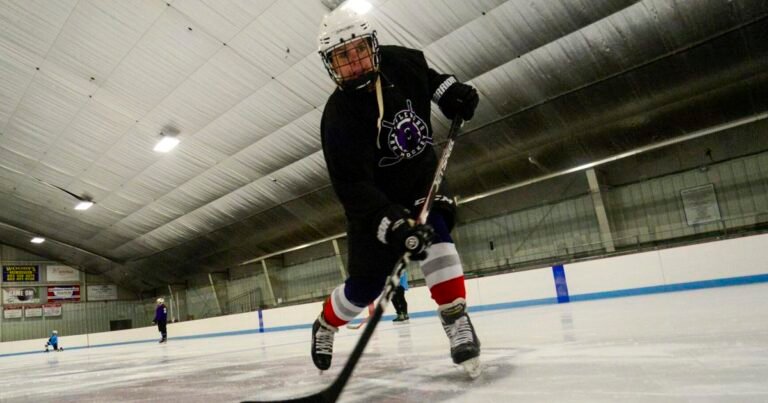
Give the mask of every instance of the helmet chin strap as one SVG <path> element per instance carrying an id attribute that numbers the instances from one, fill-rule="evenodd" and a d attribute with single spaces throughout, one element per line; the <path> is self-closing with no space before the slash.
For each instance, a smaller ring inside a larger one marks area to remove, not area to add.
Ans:
<path id="1" fill-rule="evenodd" d="M 376 143 L 379 150 L 381 146 L 380 143 L 379 138 L 381 131 L 381 123 L 383 118 L 384 112 L 384 107 L 382 90 L 381 81 L 381 76 L 377 75 L 375 83 L 375 89 L 378 108 L 377 129 L 377 141 Z"/>

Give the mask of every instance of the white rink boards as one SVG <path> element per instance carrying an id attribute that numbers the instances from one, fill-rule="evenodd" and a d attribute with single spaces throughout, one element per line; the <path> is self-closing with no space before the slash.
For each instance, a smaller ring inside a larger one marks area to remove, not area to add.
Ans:
<path id="1" fill-rule="evenodd" d="M 342 396 L 342 402 L 688 402 L 768 402 L 768 366 L 768 283 L 478 312 L 471 315 L 482 343 L 484 375 L 472 382 L 450 363 L 447 340 L 435 316 L 412 319 L 409 325 L 395 326 L 388 321 L 382 323 Z M 309 328 L 287 331 L 180 340 L 171 339 L 167 345 L 141 343 L 50 353 L 0 357 L 1 402 L 101 402 L 124 401 L 202 402 L 295 397 L 313 392 L 333 381 L 361 331 L 342 329 L 337 338 L 333 368 L 320 376 L 309 358 Z"/>

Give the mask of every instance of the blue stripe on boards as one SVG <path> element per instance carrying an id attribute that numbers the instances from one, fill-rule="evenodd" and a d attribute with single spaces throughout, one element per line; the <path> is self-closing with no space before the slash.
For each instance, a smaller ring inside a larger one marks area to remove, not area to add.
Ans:
<path id="1" fill-rule="evenodd" d="M 755 284 L 759 283 L 768 282 L 768 273 L 761 275 L 756 275 L 728 278 L 681 283 L 636 288 L 583 294 L 571 296 L 571 301 L 584 301 L 611 298 L 635 296 L 672 292 L 713 288 L 731 286 Z"/>
<path id="2" fill-rule="evenodd" d="M 552 267 L 552 268 L 557 296 L 557 303 L 566 303 L 570 301 L 565 273 L 563 265 L 556 265 Z"/>

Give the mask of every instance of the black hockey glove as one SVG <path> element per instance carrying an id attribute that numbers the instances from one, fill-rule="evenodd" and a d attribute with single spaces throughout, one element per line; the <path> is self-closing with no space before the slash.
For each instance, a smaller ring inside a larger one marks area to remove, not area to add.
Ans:
<path id="1" fill-rule="evenodd" d="M 427 256 L 426 250 L 432 243 L 435 234 L 433 228 L 426 224 L 417 224 L 414 219 L 409 218 L 410 212 L 406 209 L 397 209 L 400 211 L 393 211 L 381 219 L 378 230 L 377 237 L 381 242 L 391 246 L 397 254 L 401 254 L 410 253 L 409 260 L 424 260 Z"/>
<path id="2" fill-rule="evenodd" d="M 479 97 L 474 87 L 457 81 L 452 76 L 441 85 L 442 88 L 446 84 L 451 83 L 440 95 L 440 87 L 434 97 L 440 109 L 448 119 L 453 119 L 457 115 L 461 116 L 466 121 L 471 120 L 474 115 L 475 110 L 479 102 Z"/>
<path id="3" fill-rule="evenodd" d="M 435 235 L 433 228 L 427 224 L 417 224 L 413 219 L 407 218 L 402 218 L 392 224 L 388 236 L 388 243 L 394 247 L 398 254 L 410 253 L 410 260 L 418 261 L 426 259 L 427 255 L 426 249 L 430 246 Z"/>

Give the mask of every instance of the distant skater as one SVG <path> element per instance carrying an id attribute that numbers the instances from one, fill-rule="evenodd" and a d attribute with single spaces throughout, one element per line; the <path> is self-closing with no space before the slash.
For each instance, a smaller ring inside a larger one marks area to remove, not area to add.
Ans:
<path id="1" fill-rule="evenodd" d="M 396 324 L 405 324 L 409 323 L 408 306 L 407 302 L 405 298 L 405 293 L 408 289 L 407 271 L 403 270 L 398 287 L 396 288 L 392 298 L 392 302 L 396 311 L 396 317 L 392 322 Z"/>
<path id="2" fill-rule="evenodd" d="M 156 324 L 161 335 L 161 339 L 158 343 L 165 343 L 167 340 L 167 331 L 166 327 L 167 323 L 167 308 L 165 304 L 163 298 L 158 298 L 155 316 L 153 322 Z"/>
<path id="3" fill-rule="evenodd" d="M 63 351 L 63 347 L 59 347 L 58 344 L 58 332 L 57 330 L 53 330 L 50 337 L 46 343 L 45 346 L 45 352 L 49 352 L 48 346 L 52 347 L 54 351 Z"/>

